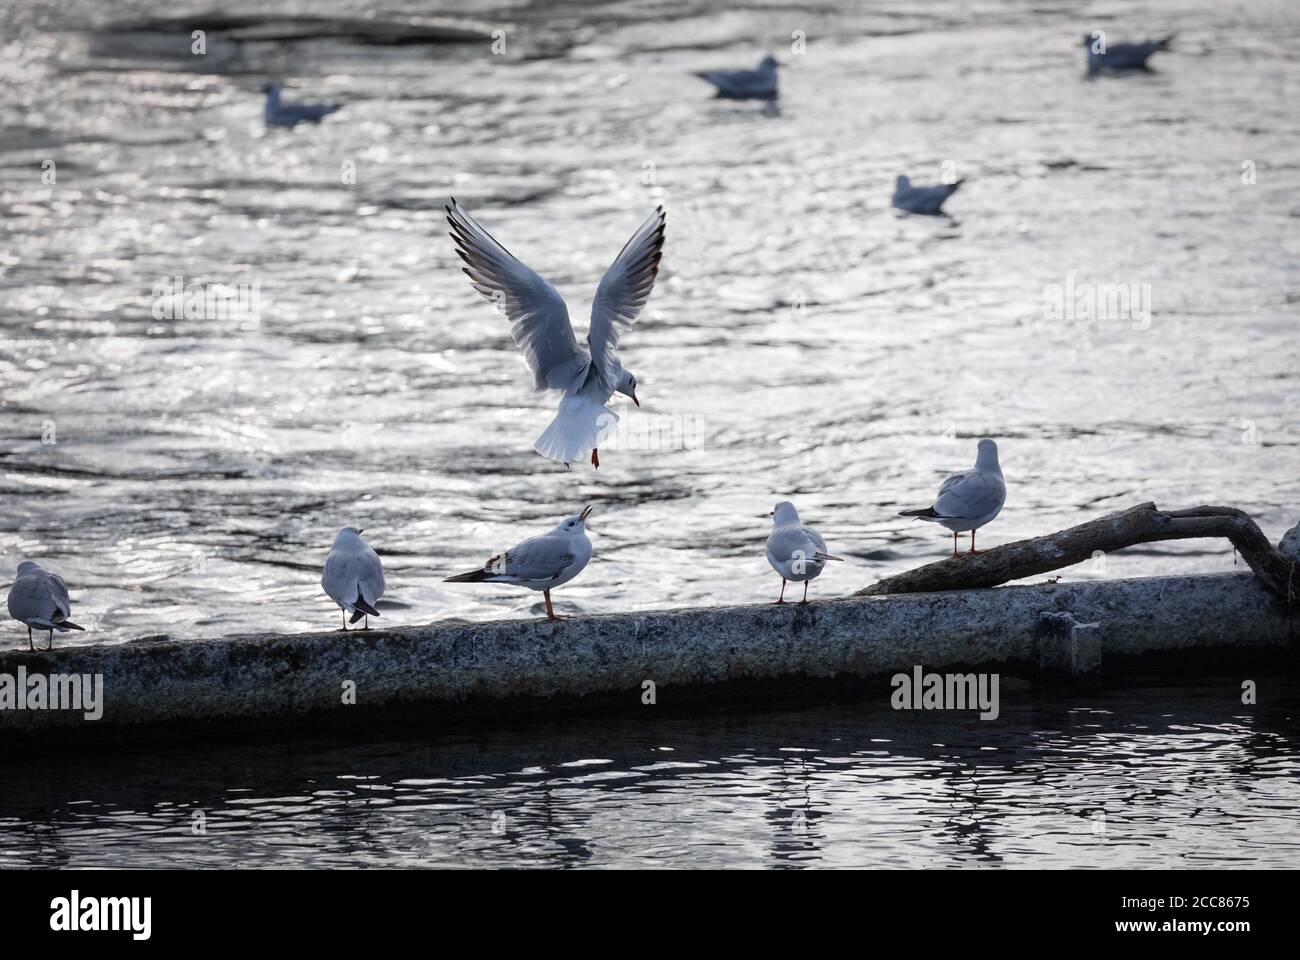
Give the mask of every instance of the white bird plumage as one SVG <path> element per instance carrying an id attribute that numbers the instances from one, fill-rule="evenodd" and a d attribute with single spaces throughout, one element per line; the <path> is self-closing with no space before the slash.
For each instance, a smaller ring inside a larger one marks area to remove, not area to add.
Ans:
<path id="1" fill-rule="evenodd" d="M 599 467 L 598 444 L 620 418 L 606 405 L 615 392 L 624 393 L 638 405 L 635 376 L 623 368 L 618 356 L 620 332 L 637 318 L 651 293 L 661 259 L 667 218 L 662 206 L 642 223 L 604 274 L 595 295 L 585 348 L 577 342 L 564 300 L 552 286 L 489 235 L 453 198 L 446 210 L 457 252 L 466 265 L 463 269 L 477 291 L 504 312 L 512 324 L 512 335 L 534 376 L 536 391 L 563 391 L 557 415 L 533 446 L 543 456 L 568 464 L 590 450 L 592 465 Z"/>
<path id="2" fill-rule="evenodd" d="M 33 648 L 31 628 L 48 630 L 50 635 L 48 649 L 52 649 L 52 636 L 54 631 L 85 630 L 70 620 L 71 608 L 69 593 L 61 576 L 45 569 L 33 561 L 22 561 L 17 568 L 17 577 L 7 596 L 7 608 L 10 616 L 28 627 L 29 649 Z"/>
<path id="3" fill-rule="evenodd" d="M 551 590 L 567 583 L 581 573 L 591 559 L 591 542 L 586 535 L 586 520 L 594 507 L 585 506 L 581 513 L 566 516 L 550 532 L 518 542 L 505 552 L 491 557 L 478 569 L 448 577 L 443 583 L 508 583 L 541 592 L 546 601 L 546 620 L 560 620 L 551 604 Z"/>
<path id="4" fill-rule="evenodd" d="M 344 619 L 343 628 L 346 632 L 348 622 L 354 623 L 365 617 L 364 629 L 368 629 L 368 616 L 381 616 L 375 605 L 386 589 L 382 564 L 377 554 L 361 537 L 362 530 L 347 526 L 338 532 L 324 566 L 321 584 L 326 594 L 342 609 Z"/>
<path id="5" fill-rule="evenodd" d="M 781 594 L 775 604 L 784 604 L 783 594 L 787 581 L 804 582 L 803 604 L 807 603 L 807 583 L 821 574 L 827 561 L 842 559 L 828 554 L 825 541 L 817 531 L 801 523 L 796 508 L 788 500 L 777 503 L 772 513 L 773 527 L 766 544 L 766 555 L 770 564 L 782 578 Z"/>
<path id="6" fill-rule="evenodd" d="M 592 556 L 592 546 L 585 530 L 585 521 L 594 507 L 587 506 L 579 514 L 568 517 L 546 534 L 526 539 L 505 551 L 490 558 L 478 569 L 446 578 L 445 582 L 486 582 L 518 585 L 543 592 L 548 620 L 564 619 L 554 613 L 550 594 L 551 590 L 572 580 L 585 568 Z"/>
<path id="7" fill-rule="evenodd" d="M 944 481 L 932 506 L 919 510 L 903 511 L 899 515 L 937 523 L 952 531 L 954 539 L 953 556 L 957 556 L 957 533 L 971 531 L 970 552 L 975 552 L 975 530 L 992 521 L 1000 512 L 1005 502 L 1006 487 L 999 462 L 997 445 L 992 439 L 984 438 L 979 441 L 976 461 L 973 469 L 951 475 Z"/>

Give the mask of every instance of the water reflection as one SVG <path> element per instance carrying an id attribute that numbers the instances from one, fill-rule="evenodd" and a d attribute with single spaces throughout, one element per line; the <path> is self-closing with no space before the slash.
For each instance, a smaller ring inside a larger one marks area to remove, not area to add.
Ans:
<path id="1" fill-rule="evenodd" d="M 1300 690 L 1282 677 L 1260 681 L 1260 707 L 1242 708 L 1235 678 L 1194 687 L 1122 691 L 1085 697 L 1030 690 L 1004 700 L 1003 717 L 992 722 L 889 710 L 884 696 L 825 704 L 753 705 L 690 714 L 550 720 L 478 731 L 378 730 L 346 740 L 307 738 L 291 743 L 215 745 L 201 753 L 179 748 L 86 758 L 35 757 L 5 764 L 6 789 L 0 801 L 0 866 L 200 865 L 543 866 L 1063 866 L 1295 865 L 1300 859 L 1300 762 L 1296 752 Z"/>

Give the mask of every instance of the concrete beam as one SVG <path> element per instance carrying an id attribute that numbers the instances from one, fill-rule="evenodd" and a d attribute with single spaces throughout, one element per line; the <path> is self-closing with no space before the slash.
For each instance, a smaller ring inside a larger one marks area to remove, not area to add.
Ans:
<path id="1" fill-rule="evenodd" d="M 226 727 L 269 733 L 276 728 L 323 722 L 354 724 L 397 711 L 426 716 L 477 716 L 611 704 L 639 710 L 649 681 L 659 704 L 722 699 L 755 690 L 829 690 L 832 682 L 881 678 L 920 665 L 929 670 L 980 670 L 1039 680 L 1054 674 L 1095 676 L 1104 660 L 1108 683 L 1122 682 L 1127 675 L 1168 676 L 1212 665 L 1283 663 L 1289 648 L 1285 606 L 1248 573 L 1049 584 L 820 601 L 807 606 L 739 606 L 583 617 L 559 623 L 528 619 L 482 623 L 445 622 L 364 632 L 234 636 L 218 639 L 71 645 L 60 635 L 52 653 L 11 650 L 0 653 L 0 677 L 45 674 L 103 675 L 103 717 L 87 722 L 80 711 L 0 709 L 0 751 L 31 734 L 66 732 L 71 739 L 158 734 L 189 736 Z M 348 684 L 355 685 L 354 703 L 346 703 Z"/>

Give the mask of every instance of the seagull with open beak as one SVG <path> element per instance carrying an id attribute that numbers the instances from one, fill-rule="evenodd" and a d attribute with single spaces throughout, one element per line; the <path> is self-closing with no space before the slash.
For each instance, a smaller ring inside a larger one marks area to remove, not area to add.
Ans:
<path id="1" fill-rule="evenodd" d="M 585 521 L 594 508 L 588 505 L 578 514 L 567 517 L 546 534 L 526 539 L 507 550 L 488 559 L 479 569 L 446 578 L 446 582 L 502 583 L 518 585 L 543 592 L 548 621 L 565 619 L 555 614 L 550 594 L 551 590 L 574 579 L 591 560 L 592 546 L 585 529 Z"/>

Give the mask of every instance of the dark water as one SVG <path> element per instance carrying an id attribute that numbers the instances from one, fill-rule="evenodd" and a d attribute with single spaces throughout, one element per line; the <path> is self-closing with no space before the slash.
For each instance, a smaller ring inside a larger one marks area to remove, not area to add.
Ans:
<path id="1" fill-rule="evenodd" d="M 1262 678 L 1258 706 L 1240 704 L 1240 678 L 1224 678 L 1195 688 L 1134 690 L 1089 696 L 1052 694 L 1003 681 L 1001 718 L 895 712 L 888 707 L 888 692 L 813 706 L 750 705 L 681 715 L 654 712 L 531 723 L 470 732 L 364 733 L 343 742 L 312 740 L 142 752 L 120 757 L 44 757 L 6 765 L 0 803 L 0 866 L 500 866 L 533 867 L 730 866 L 1063 867 L 1293 867 L 1300 863 L 1300 699 L 1293 684 Z"/>
<path id="2" fill-rule="evenodd" d="M 571 613 L 765 599 L 777 586 L 761 552 L 772 502 L 790 497 L 847 560 L 813 588 L 835 596 L 944 552 L 944 532 L 893 516 L 900 507 L 925 505 L 944 474 L 973 462 L 975 437 L 999 437 L 1010 491 L 1003 515 L 980 535 L 989 545 L 1057 528 L 1150 498 L 1172 507 L 1228 502 L 1250 511 L 1274 539 L 1295 522 L 1300 493 L 1297 356 L 1300 21 L 1294 3 L 1142 2 L 1118 11 L 1088 4 L 846 4 L 723 12 L 710 4 L 475 5 L 389 4 L 372 19 L 439 12 L 483 36 L 505 29 L 506 52 L 494 56 L 490 41 L 384 46 L 327 39 L 254 43 L 214 31 L 204 58 L 190 55 L 188 35 L 137 29 L 174 5 L 59 0 L 8 5 L 0 124 L 0 571 L 37 556 L 66 573 L 86 642 L 334 626 L 318 573 L 335 530 L 361 525 L 388 567 L 388 616 L 402 622 L 529 615 L 533 593 L 446 585 L 440 579 L 591 501 L 594 563 L 558 596 Z M 505 326 L 459 274 L 440 209 L 451 192 L 569 297 L 580 330 L 600 272 L 655 203 L 670 211 L 666 260 L 647 312 L 622 345 L 645 407 L 620 407 L 628 432 L 606 451 L 600 473 L 546 463 L 529 449 L 552 411 L 531 393 Z M 213 285 L 260 284 L 259 321 L 154 319 L 154 286 L 177 274 Z M 1076 283 L 1150 285 L 1150 318 L 1122 324 L 1048 318 L 1044 290 Z M 1084 80 L 1080 33 L 1099 26 L 1118 36 L 1179 33 L 1152 75 Z M 765 47 L 784 60 L 781 112 L 714 100 L 689 70 L 753 62 Z M 1121 554 L 1067 577 L 1231 569 L 1228 544 L 1187 542 Z M 949 203 L 955 221 L 897 217 L 887 204 L 898 172 L 937 182 L 946 164 L 970 181 Z M 268 132 L 257 90 L 269 77 L 285 80 L 290 96 L 342 100 L 348 107 L 318 127 Z M 301 7 L 326 17 L 365 14 L 365 4 L 333 1 Z M 44 161 L 56 162 L 57 184 L 41 183 Z M 1242 162 L 1256 163 L 1257 183 L 1242 183 Z"/>

